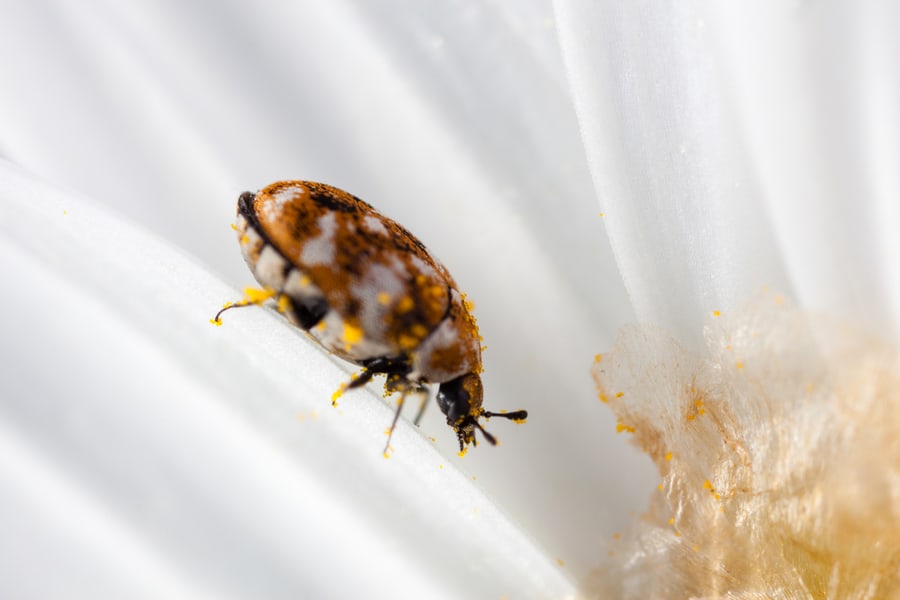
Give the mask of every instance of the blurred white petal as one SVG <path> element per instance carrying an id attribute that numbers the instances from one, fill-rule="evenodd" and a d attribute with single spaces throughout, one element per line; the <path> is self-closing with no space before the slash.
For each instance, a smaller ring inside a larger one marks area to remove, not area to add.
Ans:
<path id="1" fill-rule="evenodd" d="M 894 67 L 900 50 L 895 32 L 900 15 L 892 2 L 850 3 L 761 2 L 738 7 L 712 2 L 622 4 L 572 0 L 557 0 L 560 31 L 593 174 L 614 249 L 639 320 L 664 324 L 682 339 L 699 343 L 702 323 L 711 310 L 738 307 L 764 284 L 789 293 L 809 307 L 854 316 L 868 326 L 900 334 L 900 298 L 895 266 L 900 257 L 896 233 L 900 220 L 897 160 L 900 155 L 899 89 Z"/>

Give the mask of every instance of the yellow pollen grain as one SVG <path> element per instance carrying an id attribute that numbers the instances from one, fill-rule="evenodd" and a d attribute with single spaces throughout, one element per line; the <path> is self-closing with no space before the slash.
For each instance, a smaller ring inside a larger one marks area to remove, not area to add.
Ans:
<path id="1" fill-rule="evenodd" d="M 721 316 L 721 312 L 718 310 L 713 310 L 712 313 L 713 316 L 717 317 Z"/>
<path id="2" fill-rule="evenodd" d="M 600 394 L 599 397 L 600 401 L 604 403 L 608 403 L 608 397 L 604 394 Z"/>
<path id="3" fill-rule="evenodd" d="M 245 300 L 249 303 L 260 304 L 268 300 L 276 295 L 276 291 L 271 288 L 266 287 L 261 289 L 257 288 L 248 287 L 244 289 Z"/>
<path id="4" fill-rule="evenodd" d="M 277 310 L 282 314 L 286 314 L 292 310 L 292 303 L 289 297 L 285 294 L 281 294 L 278 298 L 277 305 Z"/>
<path id="5" fill-rule="evenodd" d="M 464 448 L 458 452 L 456 456 L 463 457 L 466 455 L 468 449 Z"/>
<path id="6" fill-rule="evenodd" d="M 617 540 L 621 539 L 621 534 L 622 533 L 616 532 L 612 535 L 613 539 Z"/>
<path id="7" fill-rule="evenodd" d="M 361 328 L 345 322 L 343 326 L 342 340 L 348 347 L 359 343 L 363 338 L 363 331 Z"/>
<path id="8" fill-rule="evenodd" d="M 676 537 L 681 537 L 681 535 L 680 531 L 676 530 L 675 529 L 674 533 Z"/>
<path id="9" fill-rule="evenodd" d="M 439 464 L 439 469 L 443 469 L 444 467 L 444 465 L 443 464 Z"/>
<path id="10" fill-rule="evenodd" d="M 698 545 L 694 545 L 692 548 L 694 552 L 698 552 L 699 551 L 699 547 Z"/>
<path id="11" fill-rule="evenodd" d="M 383 458 L 385 459 L 389 459 L 390 457 L 390 453 L 387 451 L 386 450 L 383 454 Z"/>
<path id="12" fill-rule="evenodd" d="M 222 326 L 223 322 L 221 319 L 211 319 L 208 321 L 212 324 L 213 324 L 218 327 L 218 326 Z"/>
<path id="13" fill-rule="evenodd" d="M 691 414 L 690 414 L 685 418 L 689 421 L 691 421 L 695 420 L 696 416 Z"/>
<path id="14" fill-rule="evenodd" d="M 419 338 L 423 338 L 427 335 L 428 331 L 426 327 L 419 323 L 415 323 L 411 328 L 411 331 L 413 335 Z"/>
<path id="15" fill-rule="evenodd" d="M 720 500 L 721 498 L 721 496 L 717 493 L 714 494 L 714 499 L 716 500 Z"/>
<path id="16" fill-rule="evenodd" d="M 338 405 L 337 401 L 342 395 L 347 388 L 348 384 L 344 383 L 339 386 L 339 387 L 332 395 L 331 400 L 332 406 L 335 407 Z"/>
<path id="17" fill-rule="evenodd" d="M 401 348 L 408 350 L 417 347 L 419 342 L 419 339 L 413 336 L 406 334 L 401 334 L 399 337 L 398 342 Z"/>
<path id="18" fill-rule="evenodd" d="M 674 525 L 675 521 L 674 517 L 671 517 L 668 522 L 670 526 L 671 525 Z"/>
<path id="19" fill-rule="evenodd" d="M 558 566 L 563 567 L 565 564 L 563 560 L 559 558 L 557 558 L 556 561 L 558 565 Z"/>
<path id="20" fill-rule="evenodd" d="M 744 365 L 744 363 L 742 362 L 737 362 L 735 366 L 736 366 L 736 368 L 740 370 L 743 369 Z"/>
<path id="21" fill-rule="evenodd" d="M 633 426 L 629 426 L 620 422 L 616 424 L 616 429 L 617 433 L 625 432 L 632 433 L 636 430 Z"/>
<path id="22" fill-rule="evenodd" d="M 237 229 L 238 229 L 236 224 L 232 223 L 230 226 L 233 231 L 237 231 Z"/>
<path id="23" fill-rule="evenodd" d="M 775 295 L 774 300 L 775 304 L 780 305 L 784 303 L 785 302 L 785 298 L 781 295 Z"/>
<path id="24" fill-rule="evenodd" d="M 602 360 L 602 354 L 599 353 L 594 356 L 594 362 L 597 363 L 601 362 Z"/>
<path id="25" fill-rule="evenodd" d="M 706 480 L 705 480 L 703 485 L 704 489 L 712 490 L 712 485 L 710 481 L 708 479 Z"/>
<path id="26" fill-rule="evenodd" d="M 664 487 L 663 483 L 659 483 L 658 485 L 658 489 L 659 491 L 663 491 Z"/>
<path id="27" fill-rule="evenodd" d="M 601 212 L 600 211 L 599 216 L 600 218 L 604 218 L 605 217 L 605 213 Z"/>
<path id="28" fill-rule="evenodd" d="M 671 461 L 673 457 L 673 453 L 671 452 L 667 452 L 664 458 L 665 458 L 666 461 Z"/>
<path id="29" fill-rule="evenodd" d="M 616 398 L 620 398 L 624 396 L 624 392 L 618 391 L 615 395 Z"/>
<path id="30" fill-rule="evenodd" d="M 397 303 L 397 312 L 402 314 L 411 311 L 414 307 L 414 303 L 413 299 L 409 296 L 405 296 Z"/>
<path id="31" fill-rule="evenodd" d="M 378 303 L 384 306 L 389 304 L 391 300 L 391 295 L 388 293 L 383 291 L 378 293 L 376 297 Z"/>
<path id="32" fill-rule="evenodd" d="M 300 276 L 299 281 L 299 285 L 305 287 L 311 284 L 311 279 L 306 274 Z"/>

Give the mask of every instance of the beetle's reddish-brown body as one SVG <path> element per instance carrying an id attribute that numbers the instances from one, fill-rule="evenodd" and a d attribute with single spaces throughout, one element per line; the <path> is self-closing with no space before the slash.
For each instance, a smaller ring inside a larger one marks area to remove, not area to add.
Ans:
<path id="1" fill-rule="evenodd" d="M 482 409 L 481 341 L 474 318 L 450 274 L 409 231 L 351 194 L 325 184 L 303 181 L 276 182 L 255 194 L 246 192 L 239 197 L 236 225 L 243 254 L 258 282 L 291 301 L 285 312 L 290 320 L 310 333 L 327 350 L 366 369 L 349 387 L 361 386 L 375 374 L 386 373 L 389 391 L 423 391 L 428 383 L 440 384 L 437 400 L 450 425 L 457 432 L 461 450 L 474 440 L 474 429 L 481 429 L 478 419 L 483 416 L 502 416 L 518 420 L 526 418 L 523 412 L 497 414 Z"/>

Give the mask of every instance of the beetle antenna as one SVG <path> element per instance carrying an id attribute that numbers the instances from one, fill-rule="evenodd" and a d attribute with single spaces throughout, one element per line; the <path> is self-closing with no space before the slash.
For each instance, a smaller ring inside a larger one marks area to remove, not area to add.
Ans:
<path id="1" fill-rule="evenodd" d="M 482 434 L 487 441 L 493 445 L 497 445 L 497 439 L 491 434 L 484 429 L 481 424 L 474 420 L 475 425 Z"/>
<path id="2" fill-rule="evenodd" d="M 526 410 L 518 410 L 518 411 L 495 413 L 497 412 L 483 411 L 481 415 L 488 418 L 493 417 L 500 417 L 515 421 L 526 421 L 528 414 Z"/>

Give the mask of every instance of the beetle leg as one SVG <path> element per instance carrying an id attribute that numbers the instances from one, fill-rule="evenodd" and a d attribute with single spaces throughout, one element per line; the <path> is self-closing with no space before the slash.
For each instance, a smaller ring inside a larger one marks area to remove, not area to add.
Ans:
<path id="1" fill-rule="evenodd" d="M 415 390 L 421 397 L 419 409 L 414 420 L 413 419 L 413 424 L 418 427 L 423 416 L 428 403 L 429 396 L 428 398 L 427 388 L 422 386 Z"/>
<path id="2" fill-rule="evenodd" d="M 397 407 L 392 422 L 388 431 L 388 437 L 384 448 L 383 453 L 386 458 L 389 456 L 388 452 L 392 435 L 400 416 L 408 391 L 404 388 L 397 403 Z"/>
<path id="3" fill-rule="evenodd" d="M 221 315 L 226 311 L 234 308 L 247 307 L 255 303 L 245 300 L 235 302 L 230 302 L 224 305 L 216 314 L 214 318 L 209 321 L 216 326 L 221 326 L 222 324 Z"/>
<path id="4" fill-rule="evenodd" d="M 362 386 L 368 383 L 374 376 L 377 373 L 367 368 L 365 368 L 361 373 L 346 384 L 346 389 L 354 389 Z"/>

